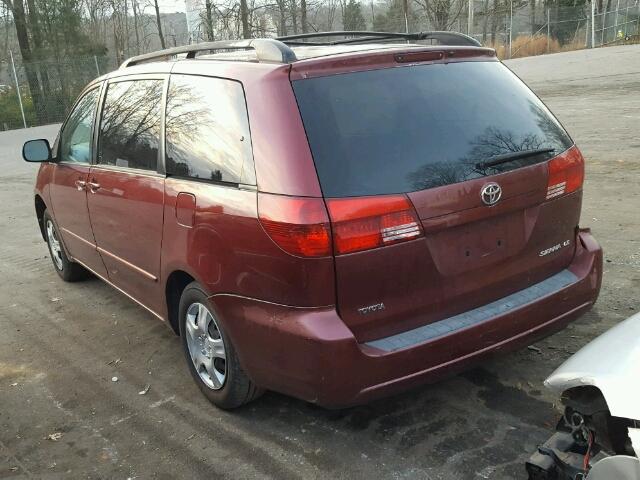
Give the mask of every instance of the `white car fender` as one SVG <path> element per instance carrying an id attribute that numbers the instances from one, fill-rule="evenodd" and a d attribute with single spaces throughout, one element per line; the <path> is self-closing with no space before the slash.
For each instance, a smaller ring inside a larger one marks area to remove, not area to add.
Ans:
<path id="1" fill-rule="evenodd" d="M 560 394 L 570 388 L 581 386 L 594 386 L 600 390 L 606 401 L 610 412 L 614 416 L 640 421 L 640 313 L 636 313 L 592 341 L 567 360 L 546 379 L 545 385 L 554 392 Z"/>
<path id="2" fill-rule="evenodd" d="M 619 455 L 603 459 L 598 462 L 592 467 L 585 480 L 640 480 L 640 461 L 635 457 Z"/>
<path id="3" fill-rule="evenodd" d="M 558 395 L 573 387 L 587 386 L 597 387 L 603 395 L 611 415 L 640 422 L 640 313 L 636 313 L 592 341 L 567 360 L 547 378 L 544 384 Z M 640 480 L 640 428 L 629 427 L 628 434 L 637 457 L 617 455 L 602 459 L 593 466 L 586 478 L 588 480 Z"/>

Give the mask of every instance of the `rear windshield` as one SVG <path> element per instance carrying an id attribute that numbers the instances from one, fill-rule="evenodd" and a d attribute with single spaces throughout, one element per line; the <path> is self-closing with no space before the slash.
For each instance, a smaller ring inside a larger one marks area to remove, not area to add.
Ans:
<path id="1" fill-rule="evenodd" d="M 459 182 L 507 171 L 546 160 L 570 147 L 573 143 L 562 127 L 543 104 L 521 81 L 499 62 L 461 62 L 457 63 L 411 66 L 344 74 L 294 81 L 293 85 L 324 195 L 328 197 L 338 197 L 410 192 Z M 491 166 L 484 165 L 506 154 L 540 149 L 553 150 Z"/>

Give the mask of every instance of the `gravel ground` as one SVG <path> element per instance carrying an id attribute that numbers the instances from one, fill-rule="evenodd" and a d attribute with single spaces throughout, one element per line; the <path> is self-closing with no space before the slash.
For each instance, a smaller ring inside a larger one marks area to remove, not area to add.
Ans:
<path id="1" fill-rule="evenodd" d="M 55 126 L 0 133 L 0 345 L 0 478 L 349 478 L 491 479 L 524 478 L 523 461 L 549 435 L 557 418 L 553 397 L 542 386 L 543 378 L 582 345 L 640 308 L 640 199 L 638 194 L 640 139 L 640 45 L 550 55 L 507 62 L 543 99 L 562 120 L 588 160 L 582 226 L 590 226 L 606 252 L 604 287 L 596 307 L 567 329 L 537 344 L 540 353 L 528 349 L 493 359 L 460 376 L 369 405 L 340 411 L 328 411 L 271 392 L 242 410 L 231 413 L 216 410 L 199 394 L 184 365 L 178 339 L 160 322 L 99 280 L 64 285 L 54 273 L 35 223 L 31 191 L 36 169 L 20 160 L 20 147 L 25 139 L 55 136 Z M 148 383 L 151 387 L 146 395 L 138 395 Z"/>

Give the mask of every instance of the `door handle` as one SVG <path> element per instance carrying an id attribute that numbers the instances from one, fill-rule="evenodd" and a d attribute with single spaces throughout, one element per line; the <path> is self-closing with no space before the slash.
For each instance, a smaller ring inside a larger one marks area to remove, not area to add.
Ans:
<path id="1" fill-rule="evenodd" d="M 82 180 L 76 180 L 75 183 L 77 190 L 81 191 L 82 190 L 86 189 L 86 182 Z"/>
<path id="2" fill-rule="evenodd" d="M 100 184 L 94 181 L 89 181 L 91 182 L 87 182 L 87 186 L 88 185 L 91 192 L 92 193 L 94 193 L 100 188 Z"/>

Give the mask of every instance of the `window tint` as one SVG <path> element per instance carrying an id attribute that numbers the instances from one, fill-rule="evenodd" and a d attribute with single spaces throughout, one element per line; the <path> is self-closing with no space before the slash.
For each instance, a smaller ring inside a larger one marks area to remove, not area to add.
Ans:
<path id="1" fill-rule="evenodd" d="M 245 100 L 242 87 L 238 82 L 214 78 L 185 75 L 171 75 L 167 102 L 166 135 L 166 173 L 172 175 L 225 182 L 255 184 L 255 178 L 248 121 Z"/>
<path id="2" fill-rule="evenodd" d="M 560 125 L 541 102 L 521 81 L 499 62 L 462 62 L 393 68 L 294 81 L 294 89 L 315 162 L 324 195 L 331 197 L 400 193 L 430 188 L 503 172 L 549 159 L 554 153 L 545 153 L 489 167 L 481 164 L 499 155 L 528 150 L 551 148 L 558 154 L 570 147 L 572 142 Z"/>
<path id="3" fill-rule="evenodd" d="M 98 147 L 98 163 L 123 167 L 150 170 L 156 171 L 160 133 L 161 105 L 163 85 L 163 80 L 137 80 L 109 84 L 107 92 L 101 120 Z"/>
<path id="4" fill-rule="evenodd" d="M 91 159 L 91 134 L 95 113 L 95 109 L 99 94 L 100 88 L 95 88 L 86 94 L 78 103 L 70 115 L 62 133 L 60 139 L 60 160 L 65 162 L 84 163 L 90 163 Z"/>

